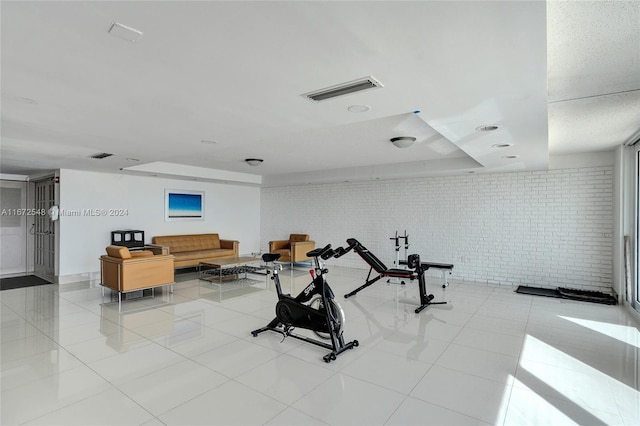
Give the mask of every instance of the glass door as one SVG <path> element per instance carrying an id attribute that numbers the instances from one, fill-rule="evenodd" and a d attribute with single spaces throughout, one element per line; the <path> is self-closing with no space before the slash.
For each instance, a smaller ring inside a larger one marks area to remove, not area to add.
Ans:
<path id="1" fill-rule="evenodd" d="M 38 275 L 48 279 L 53 279 L 55 275 L 55 224 L 51 219 L 49 214 L 35 216 L 34 237 L 34 272 Z M 55 184 L 52 178 L 35 182 L 35 209 L 39 211 L 48 211 L 55 203 Z"/>

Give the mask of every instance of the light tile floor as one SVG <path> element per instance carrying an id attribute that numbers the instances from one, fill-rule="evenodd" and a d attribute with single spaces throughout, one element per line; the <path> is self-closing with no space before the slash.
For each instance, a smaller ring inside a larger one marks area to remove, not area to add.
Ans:
<path id="1" fill-rule="evenodd" d="M 273 316 L 276 297 L 272 288 L 266 290 L 264 280 L 248 288 L 221 293 L 209 284 L 184 274 L 172 294 L 157 291 L 155 297 L 125 301 L 120 309 L 108 291 L 105 297 L 95 283 L 38 286 L 1 292 L 1 425 L 225 425 L 230 424 L 307 425 L 464 425 L 468 424 L 531 425 L 640 425 L 640 334 L 637 323 L 624 308 L 517 294 L 510 288 L 454 282 L 444 291 L 433 277 L 429 289 L 447 305 L 432 305 L 418 315 L 412 313 L 417 296 L 417 284 L 401 286 L 379 282 L 346 301 L 341 295 L 363 284 L 367 271 L 330 267 L 329 282 L 346 314 L 345 339 L 358 339 L 361 345 L 328 364 L 322 361 L 325 349 L 267 332 L 253 338 L 249 332 L 266 324 Z M 308 281 L 306 270 L 285 271 L 280 274 L 286 292 L 298 293 Z"/>

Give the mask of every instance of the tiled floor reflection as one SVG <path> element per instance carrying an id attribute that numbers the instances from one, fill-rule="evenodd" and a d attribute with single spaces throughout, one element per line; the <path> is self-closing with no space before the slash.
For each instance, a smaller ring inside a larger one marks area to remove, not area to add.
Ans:
<path id="1" fill-rule="evenodd" d="M 248 288 L 224 291 L 187 275 L 180 276 L 173 295 L 161 290 L 151 297 L 125 301 L 120 308 L 107 290 L 105 297 L 95 284 L 50 285 L 1 291 L 1 425 L 82 425 L 359 425 L 558 425 L 640 425 L 640 333 L 637 322 L 624 308 L 515 294 L 511 288 L 453 282 L 445 291 L 439 287 L 437 278 L 430 278 L 430 291 L 449 304 L 431 306 L 419 314 L 413 314 L 418 285 L 401 286 L 379 282 L 346 301 L 342 295 L 362 284 L 367 271 L 330 267 L 329 281 L 346 315 L 345 339 L 359 339 L 360 346 L 343 354 L 330 364 L 323 363 L 324 349 L 268 332 L 252 338 L 250 331 L 266 324 L 274 313 L 276 294 L 263 280 Z M 309 274 L 303 269 L 280 273 L 284 290 L 296 294 L 307 284 Z"/>

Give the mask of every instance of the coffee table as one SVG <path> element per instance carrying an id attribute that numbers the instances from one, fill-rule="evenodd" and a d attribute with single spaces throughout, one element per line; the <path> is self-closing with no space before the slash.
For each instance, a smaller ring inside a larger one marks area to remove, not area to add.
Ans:
<path id="1" fill-rule="evenodd" d="M 224 292 L 226 297 L 234 297 L 244 294 L 261 281 L 249 278 L 247 275 L 251 273 L 260 273 L 266 269 L 266 266 L 261 264 L 261 259 L 256 257 L 239 257 L 233 258 L 200 262 L 198 266 L 198 278 L 209 282 L 217 292 L 216 301 L 222 302 Z M 205 293 L 204 297 L 210 298 L 216 294 Z M 268 288 L 268 282 L 265 278 L 265 288 Z M 205 290 L 199 288 L 199 292 Z"/>
<path id="2" fill-rule="evenodd" d="M 237 280 L 243 273 L 246 280 L 248 273 L 255 273 L 267 268 L 259 264 L 261 258 L 248 257 L 239 257 L 199 262 L 198 269 L 198 278 L 202 280 L 221 283 L 225 280 Z"/>

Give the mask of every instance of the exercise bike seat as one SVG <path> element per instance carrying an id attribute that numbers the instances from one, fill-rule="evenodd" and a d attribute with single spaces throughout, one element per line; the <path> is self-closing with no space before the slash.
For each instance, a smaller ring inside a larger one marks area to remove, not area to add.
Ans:
<path id="1" fill-rule="evenodd" d="M 277 260 L 281 257 L 281 254 L 279 253 L 264 253 L 262 256 L 262 260 L 267 263 L 276 261 Z"/>

